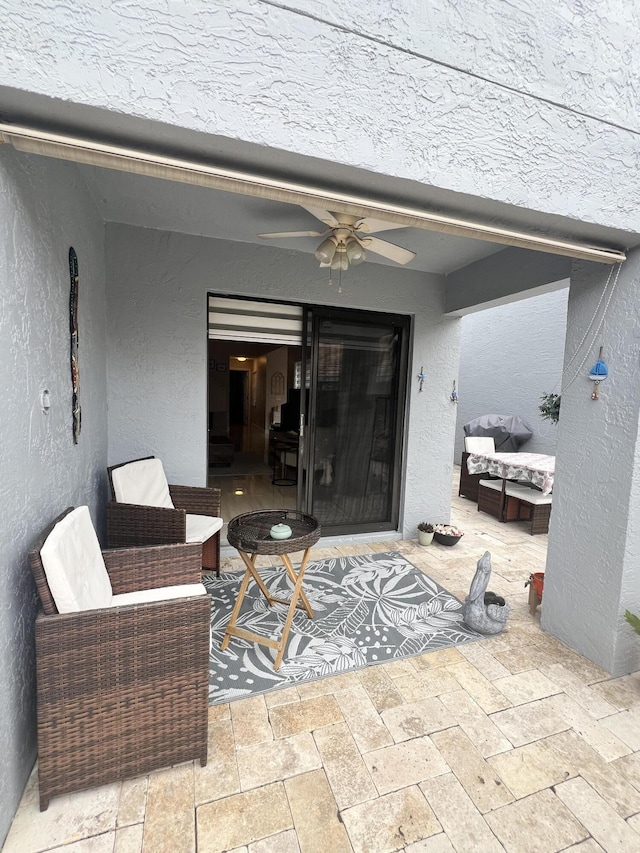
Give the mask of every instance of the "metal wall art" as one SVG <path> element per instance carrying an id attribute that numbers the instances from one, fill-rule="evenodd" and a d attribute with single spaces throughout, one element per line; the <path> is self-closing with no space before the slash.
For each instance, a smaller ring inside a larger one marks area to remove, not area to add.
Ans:
<path id="1" fill-rule="evenodd" d="M 79 279 L 77 254 L 72 246 L 69 251 L 70 287 L 70 298 L 69 302 L 70 314 L 70 358 L 72 389 L 72 413 L 73 435 L 74 444 L 78 444 L 78 439 L 81 429 L 81 409 L 79 399 L 79 374 L 78 351 L 79 336 L 78 329 L 78 289 Z"/>

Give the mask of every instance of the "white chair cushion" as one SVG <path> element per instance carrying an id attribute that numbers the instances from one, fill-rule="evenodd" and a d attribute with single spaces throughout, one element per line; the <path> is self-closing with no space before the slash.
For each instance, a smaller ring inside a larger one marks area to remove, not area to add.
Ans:
<path id="1" fill-rule="evenodd" d="M 119 467 L 112 471 L 112 480 L 116 502 L 158 507 L 175 508 L 170 495 L 167 481 L 161 460 L 156 458 L 135 461 Z"/>
<path id="2" fill-rule="evenodd" d="M 118 606 L 147 603 L 153 602 L 208 594 L 204 586 L 200 583 L 197 583 L 148 589 L 114 595 L 112 599 L 111 606 Z"/>
<path id="3" fill-rule="evenodd" d="M 540 491 L 512 481 L 506 481 L 505 491 L 508 496 L 517 498 L 527 503 L 534 505 L 544 505 L 552 503 L 552 495 L 543 495 Z M 499 491 L 502 491 L 502 479 L 490 480 L 483 479 L 479 481 L 479 486 Z"/>
<path id="4" fill-rule="evenodd" d="M 186 514 L 186 543 L 203 543 L 207 540 L 222 528 L 223 522 L 222 518 L 189 514 Z"/>
<path id="5" fill-rule="evenodd" d="M 41 559 L 49 587 L 59 613 L 66 613 L 109 607 L 112 600 L 112 589 L 99 544 L 87 506 L 80 506 L 55 525 L 40 551 Z"/>
<path id="6" fill-rule="evenodd" d="M 478 454 L 493 453 L 495 452 L 495 441 L 493 437 L 479 436 L 481 437 L 465 437 L 465 450 L 470 453 Z"/>

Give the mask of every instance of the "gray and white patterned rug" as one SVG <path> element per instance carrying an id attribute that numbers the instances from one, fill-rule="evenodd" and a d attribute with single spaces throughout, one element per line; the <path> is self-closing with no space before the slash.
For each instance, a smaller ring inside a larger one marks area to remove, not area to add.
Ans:
<path id="1" fill-rule="evenodd" d="M 303 611 L 296 611 L 283 661 L 278 671 L 272 669 L 277 651 L 233 636 L 224 653 L 220 648 L 242 578 L 243 572 L 222 573 L 220 578 L 206 577 L 204 583 L 212 597 L 210 676 L 209 704 L 221 703 L 380 663 L 396 660 L 479 639 L 480 635 L 462 624 L 462 603 L 409 562 L 398 552 L 309 562 L 303 586 L 316 617 L 311 621 Z M 279 604 L 269 607 L 253 580 L 245 597 L 237 625 L 262 636 L 279 638 L 288 607 Z M 262 580 L 273 595 L 286 599 L 291 593 L 291 586 L 284 568 L 259 569 Z"/>

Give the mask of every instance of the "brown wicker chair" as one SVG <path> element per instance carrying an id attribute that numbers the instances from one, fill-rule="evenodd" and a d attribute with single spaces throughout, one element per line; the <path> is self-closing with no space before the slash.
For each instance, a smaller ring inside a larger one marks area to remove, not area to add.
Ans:
<path id="1" fill-rule="evenodd" d="M 200 595 L 59 614 L 47 581 L 40 552 L 54 525 L 72 511 L 70 507 L 45 530 L 28 555 L 42 605 L 35 622 L 37 697 L 38 765 L 40 809 L 46 810 L 51 797 L 149 773 L 155 769 L 198 758 L 203 767 L 207 760 L 208 680 L 210 624 L 210 596 Z M 199 545 L 171 545 L 102 552 L 114 595 L 158 587 L 201 582 Z"/>
<path id="2" fill-rule="evenodd" d="M 153 545 L 158 544 L 183 543 L 187 541 L 186 514 L 220 518 L 221 494 L 219 489 L 173 485 L 168 486 L 174 508 L 123 503 L 117 501 L 112 472 L 131 463 L 127 462 L 107 468 L 112 500 L 107 503 L 107 542 L 109 548 Z M 218 531 L 202 544 L 202 572 L 220 574 L 220 533 Z M 155 458 L 150 456 L 130 461 L 137 462 Z"/>

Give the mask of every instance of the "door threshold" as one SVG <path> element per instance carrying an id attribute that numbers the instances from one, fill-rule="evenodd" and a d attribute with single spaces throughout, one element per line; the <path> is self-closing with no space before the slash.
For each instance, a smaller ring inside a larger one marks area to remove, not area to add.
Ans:
<path id="1" fill-rule="evenodd" d="M 401 533 L 397 530 L 391 530 L 387 531 L 379 531 L 375 532 L 321 537 L 314 547 L 321 548 L 326 548 L 380 542 L 401 541 L 403 537 Z M 221 557 L 234 557 L 238 556 L 237 550 L 233 546 L 221 543 L 220 553 Z"/>

